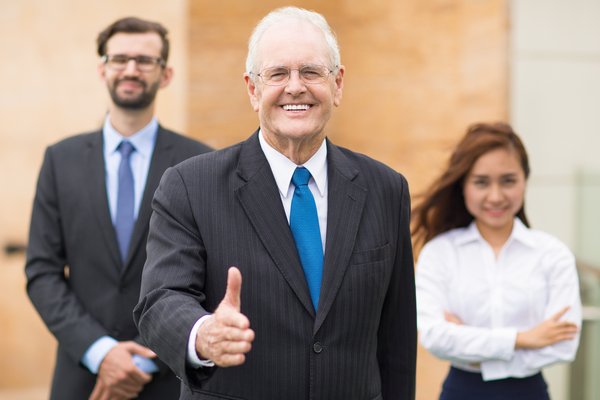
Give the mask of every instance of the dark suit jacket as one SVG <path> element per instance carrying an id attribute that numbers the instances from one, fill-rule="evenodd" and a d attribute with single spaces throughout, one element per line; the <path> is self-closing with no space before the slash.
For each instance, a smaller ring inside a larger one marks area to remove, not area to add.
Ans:
<path id="1" fill-rule="evenodd" d="M 405 178 L 379 162 L 328 143 L 328 216 L 323 278 L 318 313 L 314 311 L 300 262 L 273 175 L 255 134 L 247 141 L 226 149 L 192 158 L 166 172 L 155 195 L 147 248 L 148 256 L 143 274 L 140 302 L 134 312 L 142 337 L 188 386 L 182 390 L 182 399 L 323 400 L 415 399 L 416 321 L 413 260 L 409 225 L 409 193 Z M 256 338 L 243 366 L 194 370 L 186 366 L 186 347 L 190 330 L 198 318 L 215 309 L 223 297 L 229 266 L 238 266 L 242 275 L 241 310 L 249 319 Z"/>
<path id="2" fill-rule="evenodd" d="M 122 266 L 115 232 L 111 220 L 106 191 L 102 133 L 98 131 L 71 137 L 51 146 L 47 149 L 39 177 L 32 215 L 26 265 L 27 289 L 32 302 L 49 329 L 59 341 L 51 398 L 61 400 L 68 399 L 79 400 L 87 398 L 95 385 L 96 377 L 80 364 L 81 358 L 90 345 L 103 335 L 109 335 L 118 340 L 141 340 L 132 318 L 132 311 L 139 297 L 141 274 L 146 255 L 145 246 L 151 210 L 151 199 L 165 169 L 190 157 L 211 150 L 204 145 L 159 127 L 146 185 L 126 262 Z M 179 391 L 179 382 L 162 363 L 163 369 L 143 391 L 139 399 L 160 399 L 177 398 Z"/>

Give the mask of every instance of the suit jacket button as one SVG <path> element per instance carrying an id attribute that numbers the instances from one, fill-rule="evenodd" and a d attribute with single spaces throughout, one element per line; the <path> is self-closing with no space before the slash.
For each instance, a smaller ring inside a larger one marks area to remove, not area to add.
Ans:
<path id="1" fill-rule="evenodd" d="M 318 354 L 322 352 L 323 351 L 323 347 L 320 342 L 315 342 L 313 345 L 313 351 Z"/>

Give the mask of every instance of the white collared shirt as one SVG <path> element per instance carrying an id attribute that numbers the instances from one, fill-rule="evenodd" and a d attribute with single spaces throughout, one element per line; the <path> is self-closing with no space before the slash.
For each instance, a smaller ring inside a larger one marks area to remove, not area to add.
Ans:
<path id="1" fill-rule="evenodd" d="M 574 256 L 564 244 L 549 234 L 528 228 L 516 217 L 511 235 L 496 258 L 491 247 L 481 236 L 475 224 L 440 234 L 425 245 L 418 259 L 416 273 L 416 285 L 419 335 L 422 345 L 436 356 L 449 360 L 455 367 L 469 371 L 481 371 L 484 381 L 512 377 L 526 377 L 536 374 L 541 368 L 557 362 L 574 360 L 580 337 L 535 350 L 515 349 L 517 332 L 528 330 L 569 305 L 569 310 L 562 319 L 574 322 L 581 328 L 581 304 Z M 444 310 L 460 317 L 463 325 L 447 322 L 444 318 Z"/>
<path id="2" fill-rule="evenodd" d="M 130 160 L 131 167 L 134 179 L 134 217 L 137 219 L 145 187 L 156 139 L 158 127 L 158 121 L 154 118 L 144 127 L 134 134 L 128 137 L 124 137 L 114 129 L 110 122 L 109 115 L 107 115 L 104 123 L 103 130 L 104 154 L 106 178 L 106 185 L 110 211 L 112 220 L 114 225 L 116 219 L 116 215 L 118 184 L 118 170 L 121 159 L 121 155 L 118 149 L 119 144 L 124 140 L 128 140 L 135 147 L 135 151 L 131 153 Z"/>
<path id="3" fill-rule="evenodd" d="M 303 166 L 310 172 L 311 176 L 308 186 L 315 200 L 319 220 L 319 224 L 324 253 L 327 227 L 327 153 L 326 139 L 324 140 L 318 150 L 307 162 L 302 165 L 297 165 L 266 142 L 261 131 L 259 133 L 259 140 L 261 148 L 269 164 L 279 190 L 282 202 L 287 218 L 289 224 L 291 204 L 295 187 L 291 181 L 294 172 L 297 167 Z"/>

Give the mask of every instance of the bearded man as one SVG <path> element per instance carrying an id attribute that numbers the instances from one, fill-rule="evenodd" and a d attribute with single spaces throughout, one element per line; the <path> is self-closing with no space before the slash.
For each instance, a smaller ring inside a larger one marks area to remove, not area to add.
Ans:
<path id="1" fill-rule="evenodd" d="M 130 17 L 117 20 L 98 35 L 99 74 L 108 89 L 111 99 L 102 129 L 70 137 L 48 147 L 40 173 L 33 208 L 26 265 L 27 289 L 30 299 L 58 343 L 55 367 L 50 399 L 170 399 L 179 397 L 179 380 L 142 342 L 132 318 L 132 311 L 138 300 L 142 270 L 146 257 L 145 247 L 151 210 L 150 203 L 163 172 L 168 168 L 190 157 L 211 150 L 207 146 L 163 128 L 154 116 L 156 92 L 170 84 L 174 70 L 167 64 L 169 45 L 167 31 L 161 24 Z"/>

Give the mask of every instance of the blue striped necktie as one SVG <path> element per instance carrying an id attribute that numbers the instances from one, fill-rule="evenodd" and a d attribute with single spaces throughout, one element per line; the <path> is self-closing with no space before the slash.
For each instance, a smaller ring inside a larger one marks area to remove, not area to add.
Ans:
<path id="1" fill-rule="evenodd" d="M 297 167 L 292 178 L 292 182 L 295 186 L 291 207 L 290 216 L 290 226 L 296 245 L 300 259 L 308 285 L 311 297 L 315 310 L 319 309 L 318 308 L 323 266 L 323 251 L 316 205 L 313 195 L 308 187 L 308 183 L 311 176 L 309 171 L 303 167 Z"/>
<path id="2" fill-rule="evenodd" d="M 118 149 L 121 154 L 121 159 L 118 171 L 117 209 L 116 213 L 115 228 L 117 236 L 121 258 L 124 264 L 127 257 L 130 242 L 135 220 L 134 217 L 134 182 L 133 175 L 130 163 L 130 155 L 135 149 L 133 145 L 128 141 L 122 141 L 119 146 Z"/>

